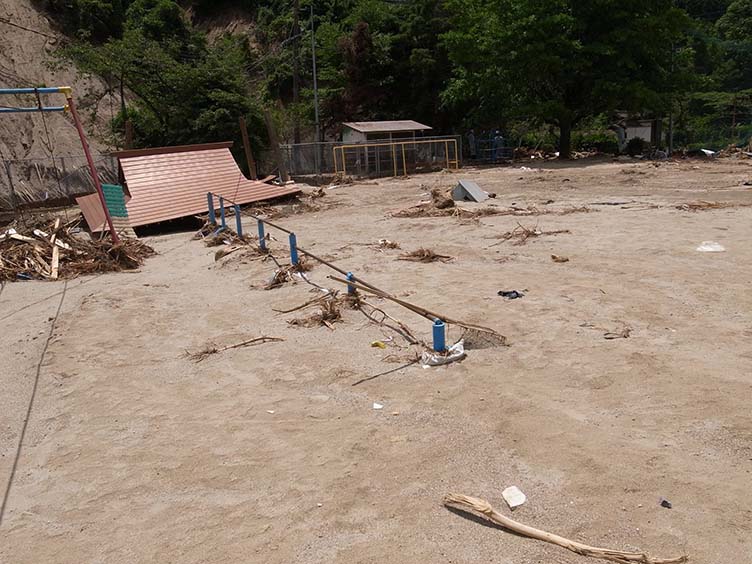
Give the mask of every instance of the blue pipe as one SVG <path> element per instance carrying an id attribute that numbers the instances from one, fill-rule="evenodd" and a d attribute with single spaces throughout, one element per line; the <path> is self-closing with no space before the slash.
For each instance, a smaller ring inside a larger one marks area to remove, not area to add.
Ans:
<path id="1" fill-rule="evenodd" d="M 68 110 L 67 106 L 51 107 L 46 107 L 0 107 L 0 113 L 16 113 L 39 112 L 64 112 Z"/>
<path id="2" fill-rule="evenodd" d="M 445 323 L 438 318 L 434 320 L 433 329 L 433 345 L 434 351 L 441 352 L 446 351 L 445 328 L 446 328 Z"/>
<path id="3" fill-rule="evenodd" d="M 216 216 L 214 207 L 213 196 L 212 192 L 208 192 L 207 195 L 208 209 L 209 221 L 212 225 L 216 225 Z"/>
<path id="4" fill-rule="evenodd" d="M 219 198 L 220 212 L 221 227 L 222 229 L 226 229 L 226 220 L 225 213 L 224 198 L 220 196 Z"/>
<path id="5" fill-rule="evenodd" d="M 262 251 L 266 250 L 266 245 L 264 228 L 264 224 L 262 220 L 257 220 L 259 240 L 259 246 Z"/>
<path id="6" fill-rule="evenodd" d="M 238 204 L 235 204 L 234 207 L 236 222 L 236 232 L 238 236 L 242 237 L 243 233 L 241 218 L 240 207 Z"/>
<path id="7" fill-rule="evenodd" d="M 70 88 L 62 87 L 42 87 L 38 88 L 0 88 L 0 95 L 5 94 L 37 94 L 35 93 L 45 94 L 67 92 Z"/>
<path id="8" fill-rule="evenodd" d="M 297 265 L 299 262 L 296 237 L 294 233 L 290 233 L 289 236 L 290 251 L 291 263 L 293 265 Z"/>

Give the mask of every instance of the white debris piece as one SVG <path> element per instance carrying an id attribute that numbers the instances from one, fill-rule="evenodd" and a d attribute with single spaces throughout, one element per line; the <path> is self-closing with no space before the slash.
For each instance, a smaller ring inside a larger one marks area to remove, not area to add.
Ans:
<path id="1" fill-rule="evenodd" d="M 430 352 L 426 351 L 422 353 L 420 363 L 425 368 L 448 364 L 465 358 L 466 354 L 464 348 L 464 340 L 461 340 L 449 348 L 446 353 Z"/>
<path id="2" fill-rule="evenodd" d="M 523 505 L 526 501 L 526 497 L 524 493 L 516 486 L 509 486 L 502 492 L 502 496 L 512 511 L 519 506 Z"/>
<path id="3" fill-rule="evenodd" d="M 725 248 L 720 244 L 714 241 L 703 241 L 697 248 L 696 250 L 702 252 L 724 252 Z"/>
<path id="4" fill-rule="evenodd" d="M 379 410 L 383 409 L 384 405 L 379 403 L 375 402 L 373 404 L 373 409 L 375 410 Z"/>

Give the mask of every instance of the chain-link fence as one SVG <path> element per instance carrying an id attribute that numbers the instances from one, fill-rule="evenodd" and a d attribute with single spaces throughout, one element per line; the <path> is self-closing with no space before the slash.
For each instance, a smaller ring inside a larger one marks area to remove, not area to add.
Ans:
<path id="1" fill-rule="evenodd" d="M 462 157 L 461 137 L 456 136 L 420 138 L 413 140 L 375 141 L 371 143 L 351 144 L 335 142 L 290 144 L 280 145 L 290 175 L 298 176 L 344 173 L 359 176 L 394 176 L 417 172 L 459 167 Z"/>
<path id="2" fill-rule="evenodd" d="M 24 206 L 48 203 L 72 203 L 75 197 L 93 192 L 96 190 L 84 155 L 70 155 L 33 159 L 4 159 L 0 171 L 0 210 L 12 210 Z M 117 159 L 108 155 L 95 155 L 94 159 L 101 183 L 118 183 Z"/>

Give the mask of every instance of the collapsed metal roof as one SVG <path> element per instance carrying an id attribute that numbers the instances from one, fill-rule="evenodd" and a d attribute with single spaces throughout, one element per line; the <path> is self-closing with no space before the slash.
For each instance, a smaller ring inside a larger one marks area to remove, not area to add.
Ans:
<path id="1" fill-rule="evenodd" d="M 122 151 L 113 153 L 118 159 L 124 177 L 127 194 L 126 205 L 130 226 L 135 227 L 207 212 L 207 191 L 234 203 L 243 204 L 275 198 L 300 192 L 295 186 L 280 186 L 247 179 L 239 169 L 229 149 L 232 142 Z M 96 194 L 77 199 L 91 230 L 100 230 L 103 213 Z"/>
<path id="2" fill-rule="evenodd" d="M 366 133 L 383 133 L 407 131 L 420 131 L 433 129 L 432 127 L 410 120 L 398 120 L 396 121 L 382 121 L 360 122 L 346 122 L 342 125 L 359 132 Z"/>

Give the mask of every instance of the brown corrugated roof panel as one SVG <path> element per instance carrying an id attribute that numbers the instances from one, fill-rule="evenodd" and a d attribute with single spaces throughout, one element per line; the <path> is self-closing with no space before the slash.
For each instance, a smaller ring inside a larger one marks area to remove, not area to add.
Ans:
<path id="1" fill-rule="evenodd" d="M 126 204 L 130 226 L 135 227 L 207 212 L 207 191 L 223 197 L 230 202 L 245 204 L 299 193 L 300 189 L 292 185 L 280 186 L 249 180 L 242 174 L 229 150 L 230 143 L 177 147 L 140 150 L 117 152 L 130 200 Z M 96 223 L 99 219 L 90 209 L 88 216 L 83 208 L 96 207 L 95 202 L 91 199 L 82 205 L 88 224 L 89 214 Z"/>

